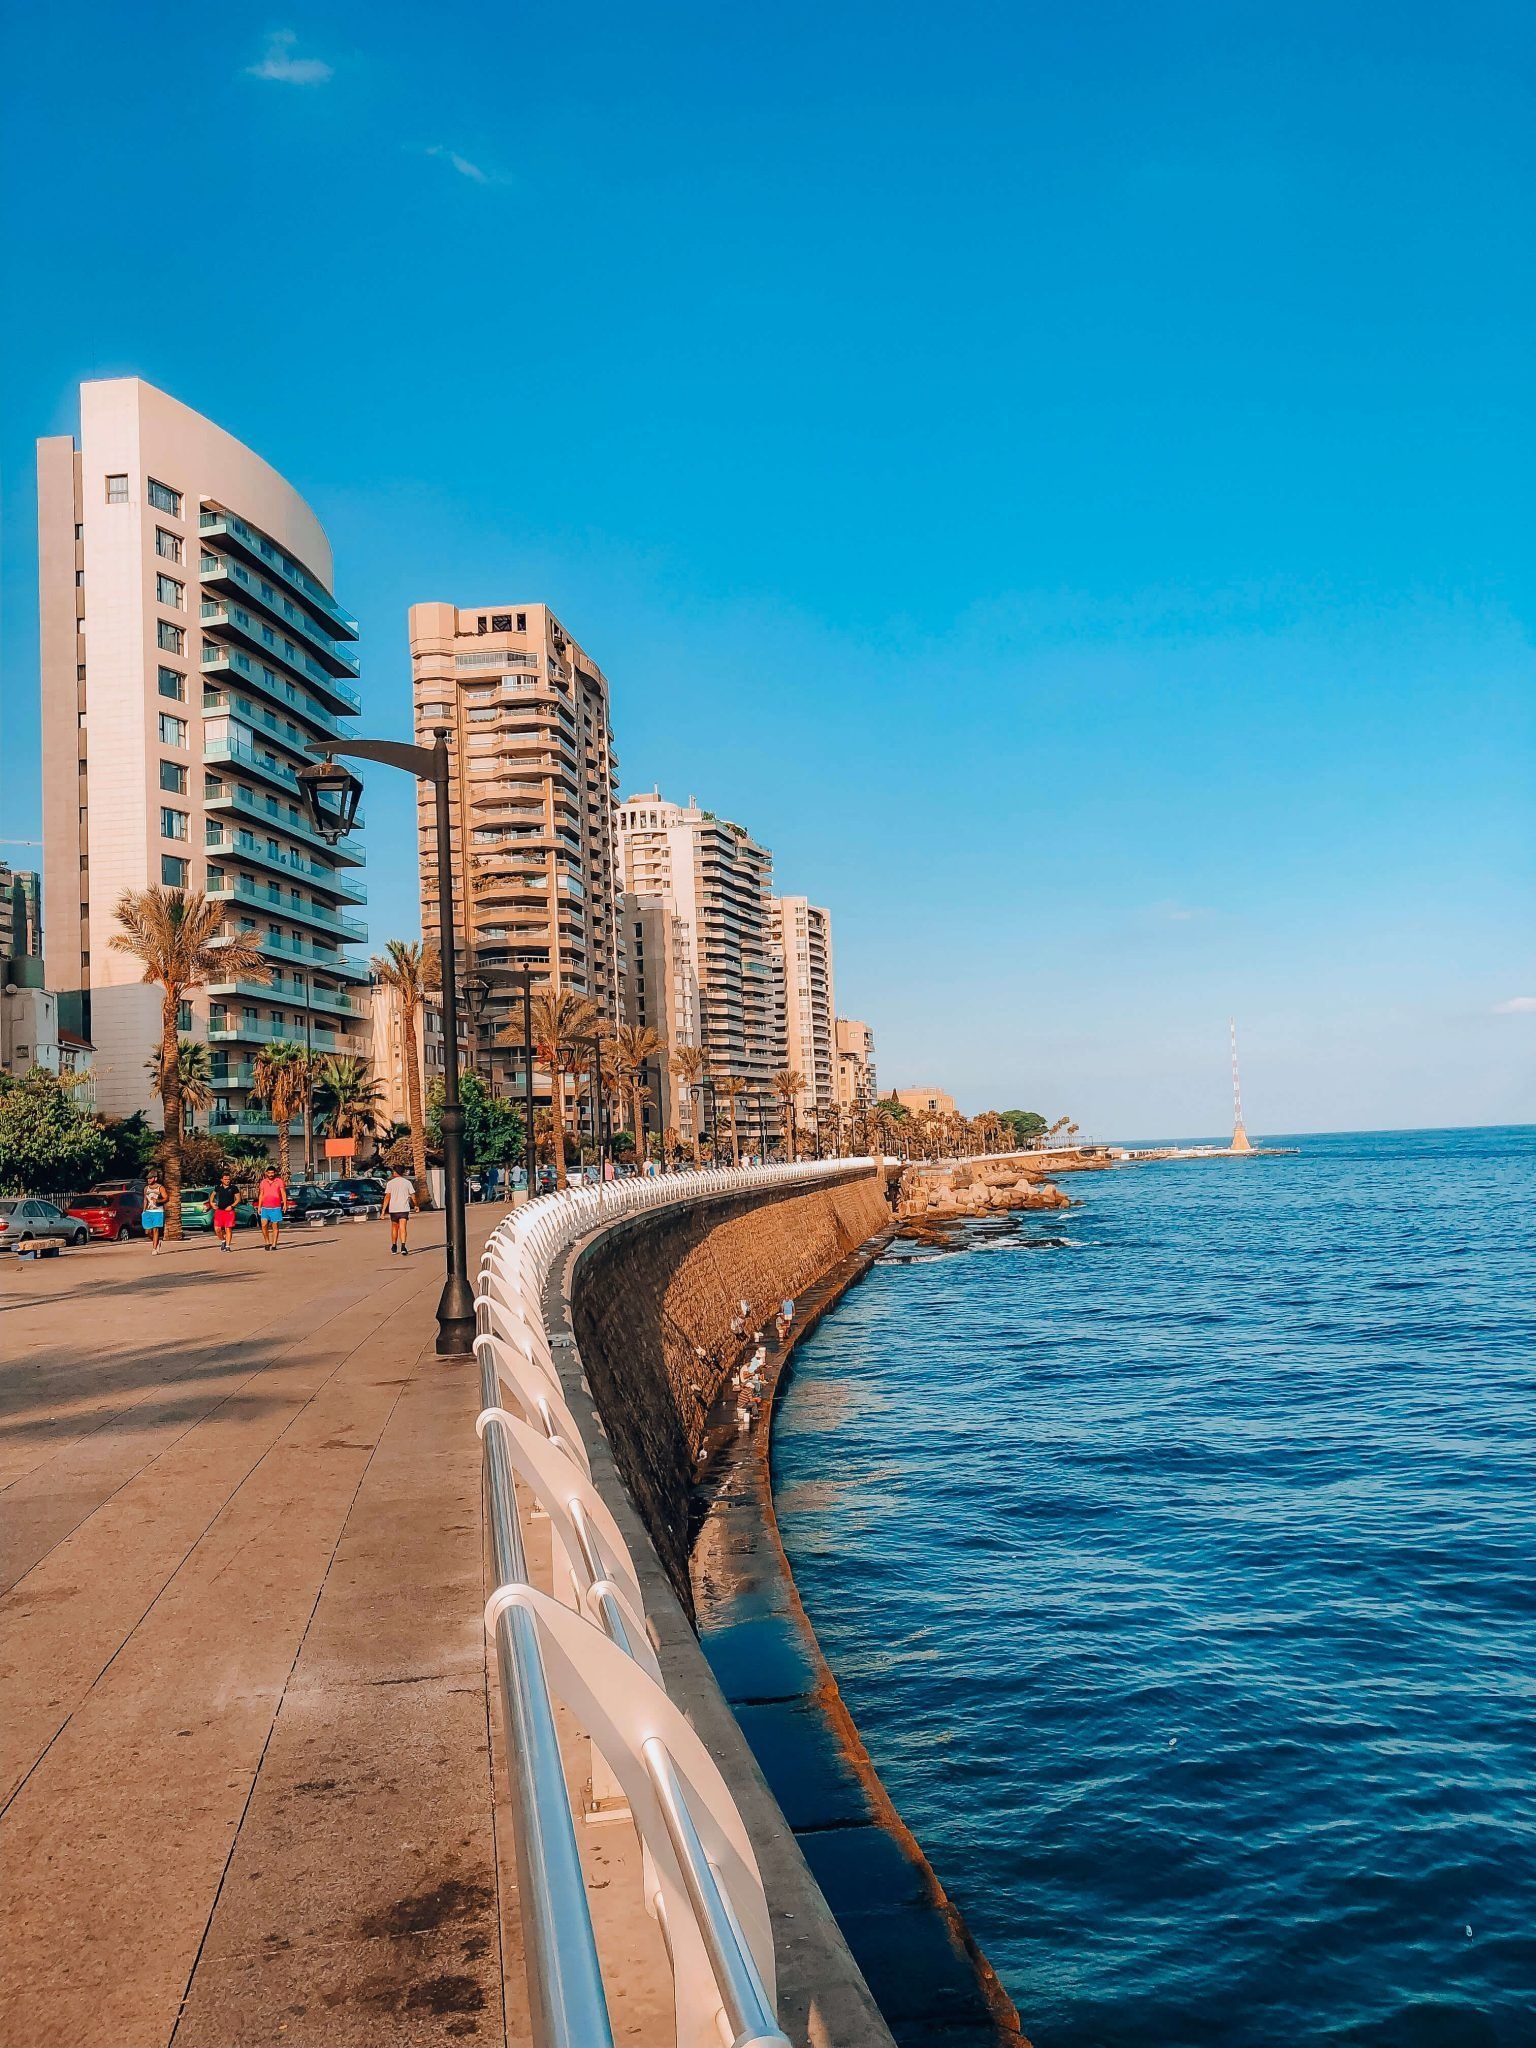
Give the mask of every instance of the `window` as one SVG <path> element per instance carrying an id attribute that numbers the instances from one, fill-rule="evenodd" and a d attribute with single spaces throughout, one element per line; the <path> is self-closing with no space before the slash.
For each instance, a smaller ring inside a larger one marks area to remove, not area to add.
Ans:
<path id="1" fill-rule="evenodd" d="M 185 678 L 178 672 L 161 664 L 158 670 L 158 689 L 161 697 L 178 701 L 185 701 L 186 691 Z"/>
<path id="2" fill-rule="evenodd" d="M 106 502 L 110 504 L 125 504 L 129 502 L 129 481 L 127 475 L 107 475 L 106 480 Z"/>
<path id="3" fill-rule="evenodd" d="M 184 545 L 181 538 L 163 528 L 157 527 L 155 545 L 157 556 L 180 565 L 184 559 Z"/>
<path id="4" fill-rule="evenodd" d="M 157 622 L 157 644 L 161 650 L 181 655 L 185 653 L 185 630 L 163 619 Z"/>
<path id="5" fill-rule="evenodd" d="M 189 1002 L 183 1001 L 178 1006 L 177 1028 L 180 1033 L 190 1033 L 193 1027 L 192 1020 L 192 1010 Z"/>
<path id="6" fill-rule="evenodd" d="M 188 772 L 186 767 L 172 761 L 161 759 L 159 766 L 159 780 L 161 790 L 169 793 L 185 795 L 188 789 Z M 166 721 L 162 718 L 162 726 Z"/>
<path id="7" fill-rule="evenodd" d="M 85 574 L 83 568 L 77 568 L 74 573 L 76 588 L 83 588 L 85 581 Z"/>
<path id="8" fill-rule="evenodd" d="M 74 538 L 77 543 L 83 541 L 84 535 L 84 529 L 83 524 L 77 523 L 74 528 Z"/>
<path id="9" fill-rule="evenodd" d="M 147 486 L 148 502 L 156 509 L 177 518 L 182 517 L 182 494 L 150 477 Z"/>
<path id="10" fill-rule="evenodd" d="M 77 682 L 84 682 L 86 679 L 86 668 L 84 663 L 77 663 Z"/>
<path id="11" fill-rule="evenodd" d="M 160 814 L 160 824 L 161 836 L 173 840 L 185 840 L 188 836 L 189 813 L 162 806 Z"/>
<path id="12" fill-rule="evenodd" d="M 162 884 L 168 887 L 184 889 L 187 885 L 189 874 L 189 864 L 186 859 L 162 854 L 161 861 Z"/>
<path id="13" fill-rule="evenodd" d="M 184 749 L 187 747 L 188 721 L 163 712 L 158 717 L 158 727 L 159 739 L 162 744 Z"/>
<path id="14" fill-rule="evenodd" d="M 157 602 L 176 609 L 184 609 L 184 586 L 182 582 L 170 576 L 159 574 L 156 578 L 156 596 Z"/>
<path id="15" fill-rule="evenodd" d="M 513 619 L 512 614 L 491 614 L 491 632 L 511 632 L 513 628 Z"/>
<path id="16" fill-rule="evenodd" d="M 269 943 L 281 946 L 283 937 L 281 927 L 275 923 L 268 923 L 267 930 L 267 936 Z"/>

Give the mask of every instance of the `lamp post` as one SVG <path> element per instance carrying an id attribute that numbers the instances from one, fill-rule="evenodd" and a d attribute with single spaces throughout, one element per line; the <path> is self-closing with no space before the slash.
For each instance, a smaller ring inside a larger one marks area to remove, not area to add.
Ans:
<path id="1" fill-rule="evenodd" d="M 606 1101 L 602 1063 L 602 1042 L 596 1034 L 588 1041 L 591 1053 L 591 1076 L 593 1091 L 593 1137 L 597 1155 L 598 1177 L 600 1183 L 605 1179 L 608 1133 Z"/>
<path id="2" fill-rule="evenodd" d="M 471 970 L 461 981 L 461 992 L 470 1025 L 470 1071 L 477 1073 L 480 1050 L 480 1027 L 492 990 L 490 982 L 481 974 L 474 970 L 473 955 L 470 959 Z"/>
<path id="3" fill-rule="evenodd" d="M 434 786 L 436 810 L 440 944 L 444 1032 L 444 1096 L 441 1122 L 445 1188 L 446 1276 L 436 1315 L 439 1327 L 435 1350 L 443 1356 L 470 1353 L 475 1332 L 474 1296 L 467 1277 L 462 1108 L 459 1095 L 458 1031 L 459 1009 L 455 960 L 449 765 L 446 728 L 436 727 L 432 749 L 401 742 L 350 740 L 344 745 L 311 741 L 309 750 L 323 757 L 297 773 L 316 831 L 332 847 L 353 828 L 362 791 L 359 778 L 332 758 L 336 753 L 395 766 Z"/>

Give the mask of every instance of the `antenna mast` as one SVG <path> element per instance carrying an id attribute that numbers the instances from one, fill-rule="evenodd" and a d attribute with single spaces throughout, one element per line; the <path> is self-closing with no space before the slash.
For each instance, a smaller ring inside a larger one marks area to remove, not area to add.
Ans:
<path id="1" fill-rule="evenodd" d="M 1234 1124 L 1231 1150 L 1236 1153 L 1246 1153 L 1252 1149 L 1244 1127 L 1235 1026 L 1235 1019 L 1229 1018 L 1229 1028 L 1233 1090 Z"/>

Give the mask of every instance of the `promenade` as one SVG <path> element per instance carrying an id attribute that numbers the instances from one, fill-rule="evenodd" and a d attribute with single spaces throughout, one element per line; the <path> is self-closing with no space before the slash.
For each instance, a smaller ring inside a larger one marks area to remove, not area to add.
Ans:
<path id="1" fill-rule="evenodd" d="M 271 1257 L 245 1232 L 232 1258 L 197 1238 L 152 1258 L 142 1243 L 0 1269 L 0 1511 L 5 1658 L 0 1680 L 0 1911 L 6 1931 L 0 2038 L 8 2048 L 222 2048 L 228 2043 L 351 2043 L 521 2039 L 521 1969 L 509 1844 L 497 1841 L 486 1681 L 478 1396 L 471 1367 L 435 1358 L 433 1310 L 442 1280 L 441 1219 L 422 1219 L 409 1260 L 391 1259 L 381 1225 L 292 1231 Z M 470 1211 L 472 1259 L 500 1211 Z"/>

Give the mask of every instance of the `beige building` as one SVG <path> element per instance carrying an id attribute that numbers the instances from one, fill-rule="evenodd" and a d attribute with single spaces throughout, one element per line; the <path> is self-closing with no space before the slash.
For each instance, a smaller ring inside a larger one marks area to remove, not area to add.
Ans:
<path id="1" fill-rule="evenodd" d="M 503 1038 L 522 1043 L 520 994 L 495 987 L 495 969 L 532 969 L 535 988 L 561 987 L 592 999 L 606 1018 L 622 1016 L 623 959 L 613 803 L 617 776 L 606 678 L 545 605 L 457 608 L 447 603 L 421 603 L 409 610 L 416 739 L 431 746 L 435 730 L 445 728 L 452 756 L 457 960 L 490 974 L 493 992 L 480 1027 L 481 1065 L 499 1090 L 511 1092 L 520 1084 L 521 1060 Z M 439 941 L 438 860 L 432 791 L 422 784 L 418 819 L 424 937 Z"/>
<path id="2" fill-rule="evenodd" d="M 386 983 L 374 981 L 369 989 L 373 1075 L 381 1090 L 381 1112 L 393 1123 L 409 1123 L 408 1068 L 399 993 Z M 425 1033 L 425 1011 L 417 1012 L 415 1058 L 422 1101 L 426 1100 L 427 1079 L 424 1053 Z"/>
<path id="3" fill-rule="evenodd" d="M 769 1085 L 777 1065 L 778 1035 L 770 931 L 772 856 L 741 827 L 697 806 L 668 803 L 658 792 L 627 798 L 619 812 L 620 847 L 625 889 L 631 897 L 653 904 L 668 922 L 670 962 L 650 1023 L 666 1032 L 670 1046 L 699 1043 L 707 1051 L 714 1076 L 737 1075 L 749 1083 L 736 1108 L 743 1146 L 759 1144 L 761 1135 L 778 1131 L 778 1107 Z M 729 1119 L 722 1103 L 718 1120 L 723 1131 Z M 678 1129 L 689 1128 L 681 1113 L 672 1119 Z M 709 1097 L 706 1093 L 702 1111 L 707 1121 Z M 647 962 L 648 992 L 653 977 Z"/>
<path id="4" fill-rule="evenodd" d="M 43 952 L 41 923 L 40 878 L 36 872 L 15 870 L 0 860 L 0 962 L 21 957 L 41 958 Z"/>
<path id="5" fill-rule="evenodd" d="M 844 1109 L 863 1109 L 873 1104 L 878 1094 L 875 1066 L 874 1038 L 871 1027 L 863 1021 L 838 1017 L 834 1020 L 835 1086 L 837 1104 Z"/>
<path id="6" fill-rule="evenodd" d="M 263 1042 L 284 1038 L 323 1051 L 367 1053 L 368 969 L 344 950 L 367 935 L 353 909 L 365 896 L 351 875 L 363 859 L 357 839 L 330 850 L 309 827 L 296 775 L 311 740 L 339 737 L 358 708 L 356 625 L 331 596 L 332 552 L 314 513 L 274 469 L 216 425 L 140 379 L 120 378 L 81 386 L 79 435 L 38 442 L 39 536 L 47 983 L 60 994 L 60 1024 L 95 1041 L 99 1105 L 114 1116 L 153 1106 L 144 1062 L 160 1039 L 159 995 L 131 956 L 108 949 L 119 893 L 152 885 L 205 890 L 226 906 L 225 931 L 255 939 L 273 971 L 271 983 L 221 982 L 192 994 L 183 1028 L 212 1045 L 220 1103 L 210 1122 L 272 1135 L 273 1127 L 249 1101 L 250 1061 Z"/>
<path id="7" fill-rule="evenodd" d="M 953 1097 L 941 1090 L 922 1088 L 907 1088 L 893 1091 L 896 1099 L 913 1115 L 931 1114 L 943 1116 L 956 1114 L 956 1105 Z"/>
<path id="8" fill-rule="evenodd" d="M 770 903 L 771 956 L 773 960 L 780 1064 L 801 1074 L 806 1082 L 796 1102 L 802 1120 L 819 1110 L 829 1110 L 836 1103 L 833 966 L 830 911 L 812 904 L 803 896 L 775 896 Z"/>
<path id="9" fill-rule="evenodd" d="M 693 1107 L 669 1068 L 670 1047 L 700 1043 L 700 996 L 690 927 L 678 913 L 672 897 L 662 894 L 638 895 L 626 890 L 621 901 L 626 958 L 625 1015 L 629 1022 L 652 1029 L 667 1042 L 668 1052 L 658 1056 L 645 1080 L 652 1101 L 642 1104 L 646 1133 L 658 1133 L 671 1127 L 691 1136 Z"/>

